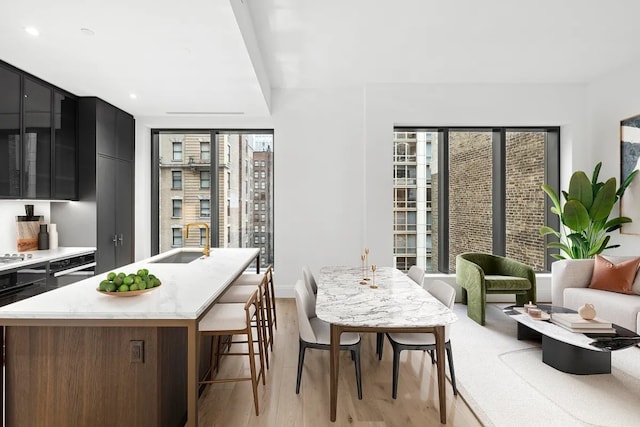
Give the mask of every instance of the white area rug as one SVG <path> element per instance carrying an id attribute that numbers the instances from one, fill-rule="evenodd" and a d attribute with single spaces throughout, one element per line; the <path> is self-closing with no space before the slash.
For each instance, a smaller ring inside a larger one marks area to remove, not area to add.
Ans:
<path id="1" fill-rule="evenodd" d="M 466 316 L 466 306 L 457 303 L 454 310 L 460 319 L 451 327 L 451 338 L 456 376 L 461 393 L 486 426 L 640 426 L 640 348 L 636 347 L 612 352 L 612 375 L 572 375 L 555 370 L 542 362 L 540 344 L 534 341 L 517 341 L 516 336 L 516 322 L 502 313 L 500 306 L 489 304 L 487 308 L 486 324 L 483 328 Z"/>

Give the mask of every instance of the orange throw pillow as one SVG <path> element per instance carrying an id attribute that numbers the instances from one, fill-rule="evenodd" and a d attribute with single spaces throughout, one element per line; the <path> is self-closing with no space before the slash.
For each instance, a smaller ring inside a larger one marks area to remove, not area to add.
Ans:
<path id="1" fill-rule="evenodd" d="M 612 263 L 600 255 L 596 255 L 593 274 L 589 288 L 615 292 L 626 294 L 633 294 L 632 286 L 640 263 L 640 258 L 636 258 L 624 261 L 617 264 Z"/>

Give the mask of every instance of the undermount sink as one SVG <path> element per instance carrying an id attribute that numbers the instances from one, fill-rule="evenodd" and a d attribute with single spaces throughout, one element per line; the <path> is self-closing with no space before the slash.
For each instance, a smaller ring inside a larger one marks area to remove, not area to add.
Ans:
<path id="1" fill-rule="evenodd" d="M 153 263 L 179 263 L 177 264 L 189 263 L 199 258 L 203 257 L 203 252 L 189 252 L 185 251 L 183 252 L 179 252 L 170 254 L 164 257 L 159 258 L 149 262 Z"/>

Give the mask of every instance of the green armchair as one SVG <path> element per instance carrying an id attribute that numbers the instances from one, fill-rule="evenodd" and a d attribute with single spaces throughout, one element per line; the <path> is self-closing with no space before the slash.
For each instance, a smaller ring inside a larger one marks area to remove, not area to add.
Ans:
<path id="1" fill-rule="evenodd" d="M 467 316 L 481 325 L 485 325 L 485 307 L 487 294 L 504 294 L 508 293 L 516 295 L 516 305 L 522 305 L 530 301 L 536 303 L 536 281 L 533 269 L 526 264 L 504 257 L 483 253 L 463 253 L 456 257 L 456 282 L 462 289 L 462 302 L 467 305 Z"/>

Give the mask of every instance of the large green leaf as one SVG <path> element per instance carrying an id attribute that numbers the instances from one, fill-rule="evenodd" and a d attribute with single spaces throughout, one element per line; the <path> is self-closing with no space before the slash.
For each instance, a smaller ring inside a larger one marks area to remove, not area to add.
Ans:
<path id="1" fill-rule="evenodd" d="M 636 169 L 631 173 L 627 176 L 616 193 L 617 197 L 622 197 L 627 188 L 631 183 L 640 170 Z"/>
<path id="2" fill-rule="evenodd" d="M 563 214 L 563 220 L 565 225 L 573 231 L 580 232 L 586 230 L 589 225 L 589 213 L 583 204 L 577 200 L 570 200 L 565 203 Z"/>
<path id="3" fill-rule="evenodd" d="M 561 237 L 560 233 L 548 226 L 544 226 L 540 227 L 540 234 L 544 236 L 545 235 L 552 234 L 559 238 Z"/>
<path id="4" fill-rule="evenodd" d="M 589 211 L 589 215 L 592 220 L 597 221 L 602 220 L 607 218 L 611 212 L 616 201 L 616 181 L 615 177 L 612 177 L 600 188 L 593 201 L 593 205 Z"/>
<path id="5" fill-rule="evenodd" d="M 604 230 L 605 228 L 606 232 L 610 232 L 619 229 L 624 223 L 628 223 L 632 222 L 631 218 L 627 217 L 617 217 L 610 220 L 604 225 Z"/>
<path id="6" fill-rule="evenodd" d="M 559 211 L 561 207 L 559 199 L 556 193 L 553 188 L 549 185 L 544 183 L 541 187 L 544 192 L 548 195 L 552 202 L 554 206 L 553 205 L 552 209 L 555 208 Z"/>
<path id="7" fill-rule="evenodd" d="M 583 171 L 575 171 L 570 180 L 568 196 L 568 200 L 577 200 L 588 210 L 590 210 L 593 200 L 593 191 L 591 182 L 587 176 Z"/>
<path id="8" fill-rule="evenodd" d="M 602 162 L 599 162 L 595 167 L 592 176 L 592 183 L 594 184 L 598 182 L 598 178 L 599 174 L 602 164 Z"/>

